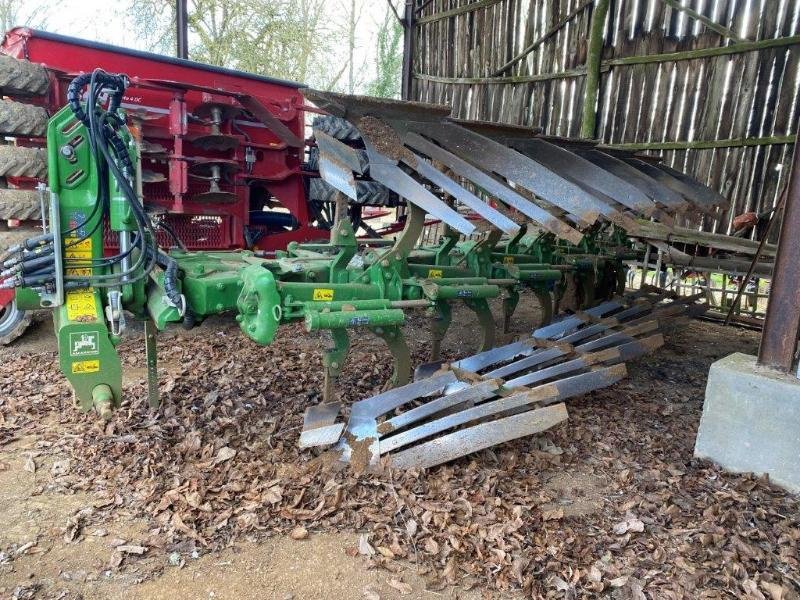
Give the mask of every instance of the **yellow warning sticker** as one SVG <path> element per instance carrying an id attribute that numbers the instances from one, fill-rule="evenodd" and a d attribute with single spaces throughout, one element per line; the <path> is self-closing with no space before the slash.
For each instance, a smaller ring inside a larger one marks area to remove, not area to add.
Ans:
<path id="1" fill-rule="evenodd" d="M 72 370 L 71 368 L 73 374 L 85 374 L 98 372 L 100 369 L 100 360 L 86 360 L 84 361 L 78 361 L 72 363 Z"/>
<path id="2" fill-rule="evenodd" d="M 514 257 L 512 256 L 504 256 L 503 259 L 503 263 L 507 265 L 514 264 Z"/>
<path id="3" fill-rule="evenodd" d="M 68 253 L 76 253 L 85 258 L 91 258 L 91 254 L 93 247 L 91 238 L 87 238 L 79 241 L 79 238 L 72 236 L 65 237 L 65 251 Z"/>
<path id="4" fill-rule="evenodd" d="M 315 301 L 333 301 L 334 295 L 334 290 L 326 288 L 317 288 L 313 290 L 313 294 L 312 299 Z"/>
<path id="5" fill-rule="evenodd" d="M 90 288 L 69 290 L 66 294 L 65 303 L 67 311 L 67 319 L 71 321 L 85 322 L 97 320 L 97 315 L 94 291 Z M 75 260 L 87 260 L 92 259 L 93 242 L 91 238 L 81 240 L 73 236 L 69 236 L 64 239 L 65 245 L 65 258 Z M 89 277 L 93 274 L 91 267 L 75 267 L 64 270 L 68 276 Z"/>
<path id="6" fill-rule="evenodd" d="M 70 321 L 76 321 L 83 322 L 96 320 L 97 316 L 94 292 L 90 289 L 83 289 L 71 290 L 67 292 L 65 302 L 67 313 L 67 319 Z"/>
<path id="7" fill-rule="evenodd" d="M 443 276 L 443 271 L 440 269 L 429 269 L 428 274 L 428 278 L 442 278 Z"/>

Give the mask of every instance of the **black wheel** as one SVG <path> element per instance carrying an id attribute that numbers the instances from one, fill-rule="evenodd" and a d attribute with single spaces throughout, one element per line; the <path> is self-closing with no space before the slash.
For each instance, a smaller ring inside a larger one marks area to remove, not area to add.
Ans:
<path id="1" fill-rule="evenodd" d="M 399 196 L 381 184 L 373 181 L 356 181 L 356 190 L 358 198 L 357 202 L 350 199 L 350 203 L 355 203 L 367 206 L 376 206 L 395 207 L 399 205 Z M 309 191 L 309 198 L 311 201 L 326 202 L 335 202 L 335 198 L 338 191 L 332 186 L 323 180 L 318 178 L 314 178 L 310 180 Z"/>
<path id="2" fill-rule="evenodd" d="M 312 124 L 312 128 L 317 129 L 336 139 L 347 142 L 361 141 L 361 136 L 357 129 L 347 120 L 331 115 L 321 115 L 314 118 Z"/>
<path id="3" fill-rule="evenodd" d="M 50 81 L 47 71 L 42 65 L 25 60 L 21 60 L 7 55 L 0 54 L 0 94 L 15 96 L 30 96 L 46 94 Z"/>
<path id="4" fill-rule="evenodd" d="M 0 305 L 0 345 L 8 345 L 23 334 L 32 321 L 30 313 L 19 309 L 12 297 L 10 301 Z M 25 227 L 5 230 L 0 231 L 0 257 L 4 255 L 6 249 L 17 244 L 27 238 L 42 232 L 34 228 Z"/>
<path id="5" fill-rule="evenodd" d="M 7 100 L 0 102 L 0 134 L 12 136 L 45 137 L 48 121 L 48 114 L 43 107 L 25 104 Z"/>
<path id="6" fill-rule="evenodd" d="M 47 154 L 46 149 L 17 146 L 10 144 L 0 145 L 0 176 L 27 177 L 45 179 L 47 175 Z"/>

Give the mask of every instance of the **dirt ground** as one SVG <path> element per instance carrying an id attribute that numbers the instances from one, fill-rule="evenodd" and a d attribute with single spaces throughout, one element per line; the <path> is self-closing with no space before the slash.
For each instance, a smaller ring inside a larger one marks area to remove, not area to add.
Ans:
<path id="1" fill-rule="evenodd" d="M 159 338 L 162 407 L 153 413 L 146 407 L 146 374 L 141 330 L 133 327 L 120 349 L 125 368 L 125 403 L 108 425 L 73 409 L 68 387 L 58 371 L 55 341 L 48 321 L 40 321 L 14 346 L 0 349 L 0 598 L 273 598 L 277 599 L 496 598 L 758 598 L 792 600 L 800 593 L 800 502 L 762 479 L 726 473 L 691 456 L 708 368 L 713 361 L 735 351 L 755 353 L 759 334 L 698 321 L 667 333 L 667 346 L 629 366 L 629 378 L 611 388 L 569 401 L 570 420 L 541 436 L 519 440 L 428 471 L 359 476 L 315 467 L 314 453 L 296 449 L 304 407 L 319 400 L 322 336 L 307 335 L 298 327 L 284 327 L 273 345 L 261 349 L 240 336 L 232 320 L 219 318 L 190 331 L 171 329 Z M 339 387 L 346 402 L 377 392 L 390 371 L 388 353 L 375 338 L 357 337 Z M 447 357 L 466 354 L 476 347 L 474 317 L 457 310 L 455 326 L 444 343 Z M 424 318 L 406 326 L 415 361 L 423 362 L 427 349 Z M 509 338 L 529 330 L 538 315 L 524 299 Z"/>

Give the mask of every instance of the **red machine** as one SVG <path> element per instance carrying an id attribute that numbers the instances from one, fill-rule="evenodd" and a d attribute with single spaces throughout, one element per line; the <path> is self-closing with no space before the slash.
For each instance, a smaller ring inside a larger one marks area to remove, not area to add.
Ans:
<path id="1" fill-rule="evenodd" d="M 312 225 L 316 217 L 310 213 L 304 179 L 300 173 L 304 157 L 304 100 L 299 90 L 300 84 L 24 28 L 15 28 L 7 33 L 0 49 L 1 53 L 43 65 L 49 71 L 50 85 L 43 95 L 15 99 L 45 107 L 50 115 L 65 105 L 67 84 L 77 74 L 99 68 L 131 76 L 131 85 L 123 103 L 140 138 L 142 158 L 142 193 L 146 206 L 190 249 L 225 249 L 251 247 L 266 250 L 284 249 L 289 242 L 327 239 L 328 232 Z M 24 145 L 43 145 L 45 140 L 28 137 Z M 166 232 L 159 230 L 165 245 L 173 244 Z M 21 188 L 33 183 L 20 180 Z"/>

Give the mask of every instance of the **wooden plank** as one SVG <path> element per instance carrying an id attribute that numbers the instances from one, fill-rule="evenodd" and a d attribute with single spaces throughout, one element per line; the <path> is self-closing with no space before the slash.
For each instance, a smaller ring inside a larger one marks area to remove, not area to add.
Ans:
<path id="1" fill-rule="evenodd" d="M 490 7 L 502 1 L 503 0 L 478 0 L 460 7 L 431 14 L 417 19 L 416 23 L 417 27 L 430 23 L 443 20 L 452 17 Z"/>

